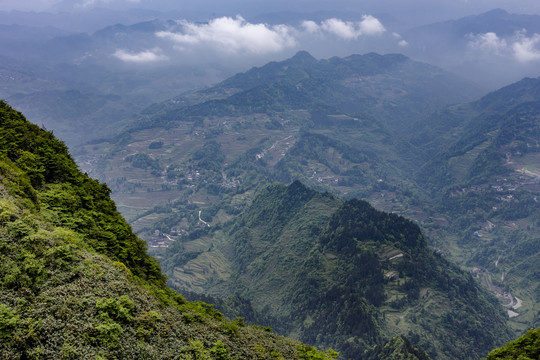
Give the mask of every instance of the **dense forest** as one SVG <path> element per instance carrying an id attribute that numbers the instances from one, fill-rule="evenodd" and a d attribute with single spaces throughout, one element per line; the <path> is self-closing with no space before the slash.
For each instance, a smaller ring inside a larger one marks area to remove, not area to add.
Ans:
<path id="1" fill-rule="evenodd" d="M 175 288 L 189 290 L 191 298 L 197 298 L 196 293 L 219 297 L 227 312 L 236 315 L 241 309 L 249 321 L 263 321 L 280 332 L 323 347 L 332 347 L 346 358 L 360 358 L 374 346 L 384 344 L 391 336 L 404 335 L 415 346 L 422 347 L 432 358 L 449 359 L 478 359 L 511 338 L 505 317 L 495 300 L 475 282 L 471 275 L 463 272 L 428 247 L 419 227 L 403 217 L 378 211 L 365 201 L 354 199 L 344 201 L 328 193 L 322 193 L 308 188 L 298 181 L 289 185 L 275 184 L 262 189 L 245 211 L 229 223 L 194 233 L 169 247 L 164 266 Z"/>

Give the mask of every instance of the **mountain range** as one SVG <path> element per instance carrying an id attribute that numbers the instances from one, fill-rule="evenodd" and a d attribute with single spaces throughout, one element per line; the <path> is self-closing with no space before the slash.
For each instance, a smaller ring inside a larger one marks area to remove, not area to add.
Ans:
<path id="1" fill-rule="evenodd" d="M 30 123 L 19 112 L 0 102 L 0 124 L 2 133 L 0 170 L 2 175 L 0 213 L 2 265 L 0 269 L 0 318 L 1 354 L 6 358 L 42 357 L 89 358 L 165 358 L 177 356 L 198 359 L 258 358 L 281 359 L 333 359 L 339 355 L 331 350 L 319 352 L 314 348 L 274 334 L 268 327 L 246 325 L 243 319 L 229 320 L 211 306 L 202 302 L 193 303 L 164 286 L 164 278 L 155 260 L 146 254 L 144 242 L 135 236 L 110 199 L 108 188 L 79 171 L 64 145 L 50 133 Z M 509 337 L 501 311 L 470 277 L 427 248 L 419 227 L 403 217 L 382 213 L 360 200 L 343 201 L 330 194 L 310 190 L 297 181 L 288 186 L 274 185 L 261 191 L 248 209 L 233 222 L 215 231 L 223 233 L 222 242 L 208 233 L 192 242 L 203 249 L 205 239 L 213 239 L 209 252 L 237 258 L 229 271 L 212 272 L 220 278 L 211 286 L 224 287 L 226 279 L 235 293 L 244 291 L 270 294 L 268 287 L 281 286 L 275 297 L 260 297 L 270 318 L 279 313 L 281 326 L 289 326 L 286 318 L 301 329 L 297 335 L 318 343 L 335 343 L 343 349 L 342 356 L 360 356 L 367 359 L 401 357 L 426 360 L 428 356 L 402 336 L 384 339 L 407 323 L 414 328 L 432 331 L 433 337 L 423 331 L 421 342 L 435 354 L 460 354 L 459 349 L 470 347 L 472 359 Z M 440 318 L 432 324 L 428 317 L 417 318 L 410 306 L 439 311 Z M 290 270 L 292 265 L 298 270 L 294 281 L 282 279 L 277 269 Z M 445 341 L 444 329 L 453 324 L 452 332 L 457 332 L 459 342 Z M 377 312 L 384 302 L 394 311 Z M 419 337 L 413 330 L 408 336 Z M 330 332 L 338 336 L 326 338 Z M 406 316 L 397 315 L 404 309 Z"/>
<path id="2" fill-rule="evenodd" d="M 377 209 L 398 213 L 416 220 L 435 249 L 467 269 L 506 306 L 512 328 L 519 332 L 538 324 L 538 277 L 534 269 L 537 258 L 537 151 L 538 79 L 527 78 L 471 102 L 457 104 L 459 96 L 474 97 L 458 90 L 474 91 L 474 87 L 436 68 L 412 61 L 400 55 L 368 55 L 318 60 L 302 52 L 289 60 L 273 63 L 236 75 L 213 87 L 185 94 L 145 109 L 129 131 L 112 140 L 88 145 L 80 159 L 88 171 L 110 184 L 121 209 L 141 236 L 150 241 L 152 253 L 165 263 L 175 256 L 162 248 L 193 238 L 200 231 L 220 226 L 245 211 L 258 191 L 276 181 L 288 183 L 298 179 L 313 189 L 332 192 L 347 199 L 359 197 L 369 200 Z M 168 268 L 172 283 L 178 274 Z M 191 261 L 192 254 L 179 257 Z M 196 293 L 207 289 L 188 288 Z"/>
<path id="3" fill-rule="evenodd" d="M 206 53 L 196 57 L 194 52 L 178 52 L 178 45 L 157 33 L 183 34 L 185 21 L 191 24 L 208 24 L 212 20 L 195 14 L 190 18 L 188 13 L 159 13 L 145 10 L 122 12 L 100 9 L 94 9 L 70 15 L 46 13 L 0 12 L 0 77 L 4 85 L 0 85 L 0 96 L 22 111 L 34 122 L 54 130 L 68 145 L 73 146 L 122 131 L 146 107 L 180 93 L 217 83 L 249 67 L 289 56 L 304 48 L 321 58 L 358 52 L 403 53 L 411 58 L 435 64 L 478 83 L 481 88 L 495 89 L 526 76 L 536 76 L 535 48 L 519 54 L 512 49 L 528 49 L 526 41 L 533 42 L 538 31 L 538 16 L 513 14 L 500 9 L 464 18 L 414 27 L 406 26 L 391 16 L 378 15 L 387 31 L 372 39 L 361 39 L 353 44 L 326 39 L 322 48 L 319 38 L 267 57 L 250 54 L 228 58 L 227 51 L 212 55 Z M 262 15 L 250 21 L 268 27 L 284 25 L 300 29 L 304 20 L 320 22 L 336 17 L 348 22 L 360 19 L 362 14 L 326 12 L 316 13 L 295 13 L 285 12 Z M 96 124 L 82 136 L 80 129 L 86 123 Z M 80 106 L 84 102 L 91 103 L 92 107 Z M 88 23 L 96 23 L 92 28 Z"/>

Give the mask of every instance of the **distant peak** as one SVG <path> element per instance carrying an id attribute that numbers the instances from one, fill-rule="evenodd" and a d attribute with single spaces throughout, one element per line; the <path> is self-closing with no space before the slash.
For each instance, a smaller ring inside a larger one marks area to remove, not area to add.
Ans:
<path id="1" fill-rule="evenodd" d="M 500 8 L 496 8 L 496 9 L 491 10 L 484 13 L 479 16 L 484 16 L 497 18 L 509 16 L 510 14 L 505 10 Z"/>
<path id="2" fill-rule="evenodd" d="M 297 52 L 290 60 L 294 62 L 304 62 L 302 63 L 309 62 L 314 62 L 318 61 L 308 52 L 303 50 L 298 52 Z"/>
<path id="3" fill-rule="evenodd" d="M 501 15 L 508 15 L 509 13 L 505 10 L 500 8 L 496 8 L 496 9 L 491 10 L 487 12 L 486 13 L 486 14 Z"/>

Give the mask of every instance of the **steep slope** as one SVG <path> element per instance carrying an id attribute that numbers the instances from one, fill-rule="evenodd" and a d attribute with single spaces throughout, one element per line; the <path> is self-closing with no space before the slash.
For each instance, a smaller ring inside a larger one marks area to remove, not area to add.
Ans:
<path id="1" fill-rule="evenodd" d="M 358 200 L 343 201 L 327 193 L 315 192 L 296 181 L 289 185 L 273 185 L 261 191 L 248 208 L 233 221 L 222 228 L 196 234 L 175 243 L 168 249 L 170 256 L 164 265 L 171 277 L 171 282 L 178 288 L 222 297 L 237 295 L 248 300 L 255 311 L 275 318 L 272 324 L 281 332 L 318 345 L 335 347 L 346 358 L 361 358 L 364 351 L 391 335 L 405 334 L 434 357 L 442 359 L 478 359 L 509 336 L 505 318 L 496 301 L 479 288 L 470 275 L 465 274 L 428 248 L 418 226 L 400 216 L 379 212 L 365 202 Z"/>
<path id="2" fill-rule="evenodd" d="M 514 341 L 510 342 L 504 347 L 496 349 L 489 353 L 487 360 L 508 359 L 536 359 L 540 358 L 540 328 L 536 330 L 532 329 L 522 336 Z"/>
<path id="3" fill-rule="evenodd" d="M 434 200 L 434 209 L 448 221 L 447 225 L 439 227 L 429 225 L 432 237 L 436 246 L 449 252 L 455 260 L 473 270 L 479 278 L 493 293 L 497 294 L 508 309 L 515 328 L 524 331 L 539 324 L 540 279 L 536 270 L 540 253 L 538 230 L 540 215 L 538 204 L 540 174 L 538 170 L 540 147 L 539 116 L 540 111 L 540 79 L 528 78 L 494 92 L 473 103 L 449 109 L 432 117 L 431 144 L 447 141 L 449 145 L 423 167 L 416 178 L 430 192 Z M 454 139 L 447 137 L 446 132 L 454 133 Z M 429 137 L 420 135 L 418 139 Z"/>
<path id="4" fill-rule="evenodd" d="M 420 349 L 413 347 L 407 338 L 399 336 L 391 339 L 382 346 L 377 346 L 363 357 L 367 360 L 376 360 L 380 359 L 391 360 L 426 360 L 430 358 Z"/>
<path id="5" fill-rule="evenodd" d="M 80 172 L 63 144 L 50 133 L 26 121 L 23 116 L 1 101 L 0 107 L 0 239 L 0 357 L 7 359 L 41 358 L 46 359 L 159 359 L 172 358 L 195 359 L 285 359 L 332 359 L 337 355 L 332 352 L 321 353 L 298 342 L 278 336 L 260 327 L 246 326 L 241 319 L 230 321 L 210 305 L 203 303 L 190 303 L 164 285 L 165 280 L 156 261 L 147 255 L 145 242 L 135 236 L 110 199 L 108 188 Z"/>

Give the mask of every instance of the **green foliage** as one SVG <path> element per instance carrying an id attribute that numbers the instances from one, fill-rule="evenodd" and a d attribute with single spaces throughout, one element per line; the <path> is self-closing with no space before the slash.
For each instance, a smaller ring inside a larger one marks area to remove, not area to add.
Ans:
<path id="1" fill-rule="evenodd" d="M 189 348 L 187 352 L 187 353 L 182 354 L 186 357 L 183 357 L 187 359 L 187 358 L 195 360 L 211 360 L 210 356 L 209 355 L 209 351 L 205 349 L 204 345 L 201 341 L 195 340 L 191 340 L 190 338 L 189 343 Z"/>
<path id="2" fill-rule="evenodd" d="M 117 348 L 119 345 L 118 341 L 120 337 L 124 332 L 124 330 L 121 325 L 110 319 L 106 318 L 95 327 L 95 331 L 98 333 L 96 338 L 98 342 L 108 348 Z"/>
<path id="3" fill-rule="evenodd" d="M 99 314 L 105 318 L 110 318 L 114 320 L 126 323 L 134 320 L 130 312 L 134 309 L 134 305 L 127 295 L 123 295 L 115 299 L 105 298 L 101 299 L 96 302 L 96 307 L 98 310 Z"/>
<path id="4" fill-rule="evenodd" d="M 55 266 L 63 268 L 67 268 L 74 262 L 76 258 L 76 254 L 77 250 L 75 246 L 71 244 L 62 245 L 50 248 L 45 254 L 51 263 Z"/>
<path id="5" fill-rule="evenodd" d="M 510 342 L 504 347 L 494 350 L 488 354 L 486 360 L 498 360 L 496 359 L 507 360 L 515 359 L 522 360 L 531 360 L 540 359 L 540 328 L 536 330 L 532 329 L 516 340 Z"/>
<path id="6" fill-rule="evenodd" d="M 0 296 L 0 357 L 8 359 L 24 358 L 67 359 L 148 359 L 175 358 L 198 359 L 256 358 L 252 344 L 262 343 L 272 352 L 280 351 L 288 358 L 293 358 L 298 343 L 267 332 L 259 328 L 228 320 L 210 304 L 187 302 L 185 298 L 165 286 L 165 280 L 155 260 L 147 255 L 144 241 L 138 238 L 117 211 L 107 187 L 79 172 L 63 145 L 49 133 L 30 124 L 20 114 L 0 102 L 0 132 L 8 134 L 0 139 Z M 183 313 L 193 320 L 188 325 Z M 230 323 L 234 331 L 226 331 Z"/>
<path id="7" fill-rule="evenodd" d="M 137 168 L 146 169 L 156 170 L 160 170 L 159 162 L 157 160 L 153 159 L 148 155 L 143 153 L 136 153 L 138 154 L 131 155 L 125 158 L 125 161 L 131 163 L 133 167 Z"/>
<path id="8" fill-rule="evenodd" d="M 210 353 L 214 356 L 216 360 L 228 360 L 229 358 L 228 351 L 224 344 L 221 340 L 218 340 L 213 346 L 210 350 Z"/>
<path id="9" fill-rule="evenodd" d="M 140 337 L 148 340 L 151 338 L 153 331 L 157 328 L 158 322 L 162 319 L 162 315 L 155 311 L 151 310 L 152 311 L 145 312 L 136 319 L 138 324 L 137 332 Z"/>
<path id="10" fill-rule="evenodd" d="M 299 359 L 304 360 L 327 360 L 336 359 L 339 354 L 333 350 L 329 350 L 324 352 L 319 352 L 314 348 L 310 346 L 300 346 L 298 350 Z"/>
<path id="11" fill-rule="evenodd" d="M 19 316 L 10 308 L 7 305 L 0 303 L 0 339 L 11 339 L 20 322 Z"/>
<path id="12" fill-rule="evenodd" d="M 382 346 L 380 345 L 375 346 L 374 349 L 370 350 L 365 353 L 363 358 L 366 360 L 377 360 L 381 359 L 390 360 L 429 360 L 429 356 L 424 351 L 413 346 L 408 339 L 403 336 L 399 336 L 391 339 Z"/>
<path id="13" fill-rule="evenodd" d="M 7 157 L 1 162 L 5 167 L 0 166 L 0 172 L 5 172 L 8 179 L 17 173 L 16 179 L 7 183 L 13 194 L 24 196 L 35 202 L 36 196 L 32 186 L 24 181 L 29 178 L 31 184 L 38 190 L 40 205 L 49 211 L 44 215 L 58 226 L 67 227 L 82 234 L 94 249 L 124 262 L 137 276 L 165 283 L 156 260 L 145 254 L 146 246 L 145 242 L 134 235 L 129 226 L 117 211 L 114 203 L 110 198 L 110 188 L 79 172 L 65 145 L 51 134 L 30 123 L 19 113 L 15 111 L 2 101 L 0 105 L 0 131 L 3 135 L 0 141 L 0 153 Z M 13 236 L 25 236 L 31 230 L 20 223 L 12 225 Z M 9 161 L 14 161 L 13 167 L 9 165 Z M 15 164 L 19 164 L 24 169 L 20 169 Z"/>

